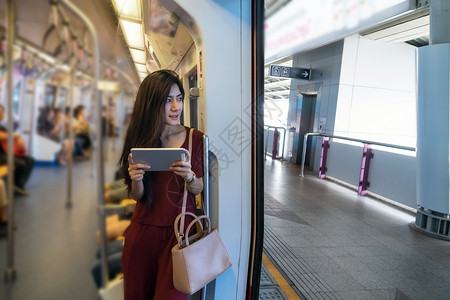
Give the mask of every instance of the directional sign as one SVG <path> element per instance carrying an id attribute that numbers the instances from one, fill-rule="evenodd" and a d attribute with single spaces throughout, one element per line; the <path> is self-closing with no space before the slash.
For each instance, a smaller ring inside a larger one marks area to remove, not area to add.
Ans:
<path id="1" fill-rule="evenodd" d="M 270 68 L 269 75 L 275 77 L 295 78 L 296 79 L 311 80 L 311 69 L 297 68 L 283 66 L 275 65 L 270 65 Z"/>

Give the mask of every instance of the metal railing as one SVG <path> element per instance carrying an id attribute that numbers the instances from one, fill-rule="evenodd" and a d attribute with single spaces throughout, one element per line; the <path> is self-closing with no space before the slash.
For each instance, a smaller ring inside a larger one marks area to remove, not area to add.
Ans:
<path id="1" fill-rule="evenodd" d="M 364 144 L 375 145 L 392 148 L 410 151 L 415 151 L 416 149 L 417 148 L 397 145 L 384 143 L 373 141 L 364 140 L 352 138 L 341 136 L 332 135 L 319 133 L 307 133 L 304 135 L 303 146 L 302 159 L 301 168 L 301 172 L 300 176 L 304 177 L 304 167 L 306 156 L 306 149 L 307 141 L 309 136 L 318 136 L 331 138 L 336 139 L 349 140 L 347 141 L 359 142 Z"/>
<path id="2" fill-rule="evenodd" d="M 286 130 L 284 127 L 268 126 L 264 126 L 267 131 L 265 139 L 265 145 L 264 156 L 264 160 L 266 160 L 268 143 L 269 131 L 272 129 L 283 130 L 284 133 L 283 138 L 283 142 L 281 154 L 281 158 L 283 161 L 284 155 L 284 151 L 286 134 Z"/>

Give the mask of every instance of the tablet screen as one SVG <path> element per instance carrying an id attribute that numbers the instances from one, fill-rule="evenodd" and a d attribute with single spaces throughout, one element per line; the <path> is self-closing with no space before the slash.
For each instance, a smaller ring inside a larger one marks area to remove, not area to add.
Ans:
<path id="1" fill-rule="evenodd" d="M 171 171 L 170 168 L 173 162 L 185 160 L 185 149 L 181 148 L 132 148 L 131 151 L 133 159 L 135 163 L 143 163 L 147 164 L 151 166 L 151 168 L 145 171 Z"/>

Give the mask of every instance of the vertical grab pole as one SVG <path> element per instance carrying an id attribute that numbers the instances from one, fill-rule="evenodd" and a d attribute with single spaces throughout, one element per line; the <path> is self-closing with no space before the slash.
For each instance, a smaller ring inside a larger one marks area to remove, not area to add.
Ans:
<path id="1" fill-rule="evenodd" d="M 205 213 L 209 218 L 209 138 L 206 134 L 203 137 L 203 150 L 204 176 L 204 187 L 203 192 L 204 190 L 205 208 Z"/>
<path id="2" fill-rule="evenodd" d="M 8 119 L 7 154 L 8 176 L 7 174 L 8 184 L 7 195 L 9 200 L 8 211 L 8 225 L 7 230 L 8 234 L 7 257 L 7 267 L 5 273 L 5 281 L 13 281 L 16 277 L 16 270 L 14 264 L 14 237 L 13 233 L 14 213 L 14 196 L 13 192 L 14 178 L 13 173 L 14 169 L 13 164 L 14 164 L 13 149 L 13 116 L 12 112 L 13 104 L 13 51 L 15 36 L 15 17 L 14 0 L 8 0 L 7 5 L 8 14 L 7 37 L 7 84 L 8 100 L 7 115 Z"/>
<path id="3" fill-rule="evenodd" d="M 97 116 L 96 120 L 98 147 L 96 154 L 97 166 L 97 173 L 98 177 L 97 184 L 98 184 L 97 195 L 99 208 L 103 206 L 104 202 L 104 196 L 103 192 L 104 180 L 103 154 L 102 137 L 102 130 L 101 121 L 102 113 L 101 92 L 98 88 L 98 83 L 100 76 L 100 49 L 98 36 L 92 22 L 88 19 L 86 15 L 68 0 L 61 0 L 61 3 L 81 19 L 88 29 L 92 36 L 95 48 L 94 55 L 94 88 L 97 93 Z M 99 213 L 99 225 L 101 242 L 100 251 L 101 255 L 102 287 L 106 287 L 108 280 L 108 271 L 106 251 L 106 228 L 104 215 Z"/>
<path id="4" fill-rule="evenodd" d="M 204 212 L 209 218 L 209 138 L 207 135 L 203 135 L 203 169 L 204 173 L 203 176 L 204 186 L 203 190 L 204 198 Z M 206 300 L 206 297 L 207 285 L 205 285 L 202 290 L 201 295 L 201 300 Z"/>
<path id="5" fill-rule="evenodd" d="M 70 108 L 68 124 L 69 124 L 69 137 L 68 135 L 69 143 L 69 148 L 71 152 L 68 159 L 67 164 L 67 184 L 66 207 L 72 207 L 72 165 L 73 157 L 72 153 L 75 148 L 75 142 L 73 134 L 73 128 L 72 124 L 73 118 L 73 97 L 74 77 L 75 75 L 74 70 L 74 66 L 72 66 L 70 76 L 71 76 L 70 81 L 69 93 L 66 99 L 66 107 Z M 72 141 L 74 149 L 70 149 Z"/>

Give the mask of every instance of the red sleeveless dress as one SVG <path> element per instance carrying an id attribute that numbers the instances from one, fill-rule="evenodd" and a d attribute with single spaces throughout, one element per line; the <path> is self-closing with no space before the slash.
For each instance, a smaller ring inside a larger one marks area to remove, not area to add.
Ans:
<path id="1" fill-rule="evenodd" d="M 173 224 L 176 217 L 181 211 L 185 183 L 184 179 L 170 171 L 154 172 L 152 189 L 153 201 L 149 206 L 138 201 L 132 218 L 131 223 L 124 233 L 125 239 L 122 255 L 122 266 L 124 277 L 124 288 L 125 300 L 147 300 L 151 299 L 180 300 L 186 300 L 186 295 L 174 289 L 173 284 L 171 249 L 177 242 L 173 229 Z M 203 133 L 194 129 L 192 144 L 191 163 L 192 170 L 198 178 L 203 178 Z M 188 192 L 186 211 L 195 213 L 195 197 Z M 181 148 L 188 149 L 190 127 L 186 127 L 186 138 Z M 187 217 L 185 227 L 191 219 Z"/>

